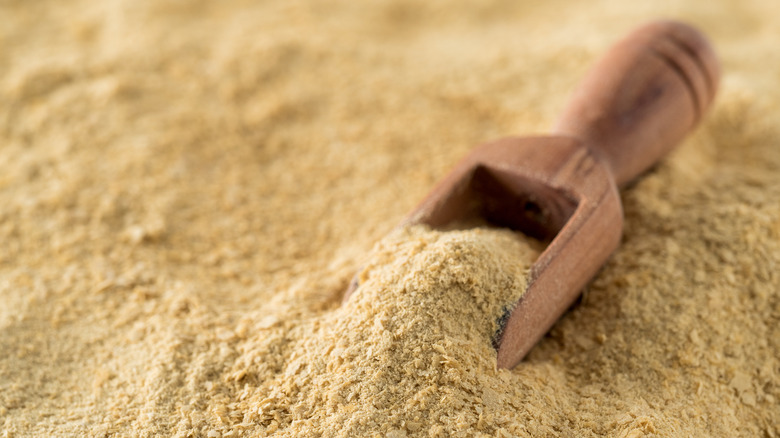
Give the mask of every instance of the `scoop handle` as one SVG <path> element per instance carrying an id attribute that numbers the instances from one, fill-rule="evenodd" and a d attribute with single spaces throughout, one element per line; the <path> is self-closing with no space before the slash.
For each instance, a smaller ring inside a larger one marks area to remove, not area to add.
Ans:
<path id="1" fill-rule="evenodd" d="M 719 78 L 719 64 L 711 46 L 703 35 L 690 25 L 673 21 L 657 21 L 641 27 L 616 44 L 590 71 L 575 92 L 554 128 L 554 133 L 577 138 L 607 163 L 618 186 L 625 185 L 651 166 L 674 147 L 697 123 L 714 98 Z"/>

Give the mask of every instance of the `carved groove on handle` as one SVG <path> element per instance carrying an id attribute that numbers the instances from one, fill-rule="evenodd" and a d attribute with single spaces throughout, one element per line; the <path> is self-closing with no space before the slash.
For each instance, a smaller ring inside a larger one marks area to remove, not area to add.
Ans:
<path id="1" fill-rule="evenodd" d="M 579 139 L 608 165 L 618 185 L 627 183 L 649 168 L 682 140 L 686 133 L 695 127 L 713 101 L 719 77 L 719 64 L 710 45 L 702 34 L 689 25 L 672 21 L 657 21 L 640 28 L 618 43 L 599 60 L 578 87 L 555 127 L 553 132 Z"/>

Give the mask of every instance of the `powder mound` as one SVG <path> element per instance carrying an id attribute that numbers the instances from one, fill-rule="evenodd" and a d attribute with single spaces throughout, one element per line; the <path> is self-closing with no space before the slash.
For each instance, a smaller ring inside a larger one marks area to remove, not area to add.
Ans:
<path id="1" fill-rule="evenodd" d="M 529 239 L 508 230 L 482 228 L 453 231 L 435 231 L 422 226 L 398 229 L 376 245 L 360 277 L 361 285 L 345 305 L 321 317 L 309 321 L 294 331 L 296 344 L 284 370 L 263 386 L 272 394 L 255 400 L 267 432 L 282 430 L 296 436 L 327 431 L 346 436 L 366 436 L 379 432 L 392 436 L 426 436 L 468 430 L 494 434 L 495 424 L 486 423 L 487 411 L 501 404 L 502 381 L 496 378 L 496 354 L 491 342 L 501 316 L 526 290 L 526 271 L 538 254 Z"/>
<path id="2" fill-rule="evenodd" d="M 397 230 L 377 245 L 360 277 L 361 286 L 349 302 L 346 309 L 357 308 L 364 312 L 380 312 L 393 308 L 396 315 L 402 314 L 408 319 L 431 318 L 430 325 L 441 329 L 447 336 L 474 336 L 474 341 L 481 342 L 491 337 L 497 329 L 496 319 L 501 316 L 506 307 L 517 301 L 526 288 L 526 271 L 538 254 L 531 248 L 532 240 L 506 229 L 475 228 L 467 230 L 440 232 L 421 226 L 414 226 Z M 417 308 L 427 309 L 421 315 Z"/>

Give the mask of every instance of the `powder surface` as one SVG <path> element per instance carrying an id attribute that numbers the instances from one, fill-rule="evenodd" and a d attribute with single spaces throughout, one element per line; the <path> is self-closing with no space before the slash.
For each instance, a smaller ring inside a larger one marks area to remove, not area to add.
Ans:
<path id="1" fill-rule="evenodd" d="M 0 318 L 0 436 L 404 436 L 702 436 L 780 437 L 780 115 L 778 2 L 768 0 L 649 2 L 533 2 L 466 0 L 266 1 L 6 0 L 0 3 Z M 724 71 L 720 94 L 701 127 L 653 171 L 622 192 L 626 221 L 622 245 L 577 303 L 515 370 L 495 371 L 489 339 L 504 299 L 520 294 L 523 265 L 521 243 L 495 231 L 403 231 L 382 240 L 450 168 L 475 145 L 507 135 L 546 133 L 579 79 L 610 43 L 641 23 L 660 16 L 688 20 L 712 37 Z M 341 308 L 343 290 L 361 266 L 367 267 L 360 292 Z M 404 306 L 432 299 L 443 297 L 429 306 Z"/>
<path id="2" fill-rule="evenodd" d="M 291 437 L 322 433 L 341 436 L 468 436 L 506 433 L 512 391 L 506 391 L 508 372 L 502 378 L 496 370 L 496 354 L 492 346 L 500 318 L 514 305 L 526 289 L 526 271 L 538 254 L 526 237 L 507 230 L 478 229 L 438 232 L 418 226 L 398 230 L 379 243 L 369 257 L 361 277 L 361 285 L 343 307 L 308 320 L 286 333 L 288 337 L 261 337 L 257 343 L 244 346 L 238 364 L 248 374 L 241 378 L 263 382 L 259 387 L 246 388 L 238 394 L 237 410 L 244 412 L 243 420 L 262 425 L 264 433 L 280 431 Z M 281 368 L 263 367 L 265 351 L 284 350 Z"/>

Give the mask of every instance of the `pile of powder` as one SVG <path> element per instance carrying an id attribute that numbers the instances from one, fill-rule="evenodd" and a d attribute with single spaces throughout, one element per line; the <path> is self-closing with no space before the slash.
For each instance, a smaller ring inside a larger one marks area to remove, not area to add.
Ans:
<path id="1" fill-rule="evenodd" d="M 508 230 L 476 228 L 471 230 L 439 232 L 419 226 L 400 229 L 381 241 L 372 253 L 362 276 L 362 284 L 343 307 L 308 320 L 271 344 L 264 337 L 243 347 L 246 353 L 237 364 L 246 367 L 248 377 L 263 384 L 238 392 L 238 409 L 244 413 L 243 421 L 261 425 L 263 433 L 283 431 L 289 436 L 313 436 L 325 433 L 343 436 L 510 436 L 525 428 L 510 416 L 512 395 L 518 388 L 508 388 L 510 373 L 496 371 L 496 355 L 491 342 L 499 329 L 498 321 L 526 290 L 526 271 L 537 255 L 526 237 Z M 284 350 L 283 367 L 274 370 L 264 365 L 263 352 L 276 349 Z"/>

